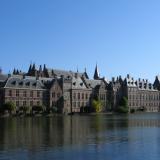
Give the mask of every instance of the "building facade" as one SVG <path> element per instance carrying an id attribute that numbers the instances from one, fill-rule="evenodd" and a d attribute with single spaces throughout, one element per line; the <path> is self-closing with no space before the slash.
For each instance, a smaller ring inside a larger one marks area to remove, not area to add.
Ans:
<path id="1" fill-rule="evenodd" d="M 98 68 L 96 64 L 96 66 L 93 79 L 89 79 L 89 77 L 85 69 L 84 73 L 75 72 L 71 71 L 67 71 L 51 69 L 47 68 L 46 65 L 40 66 L 38 70 L 35 64 L 29 66 L 29 68 L 27 73 L 14 69 L 13 74 L 5 75 L 0 71 L 0 107 L 7 102 L 12 102 L 16 104 L 17 109 L 22 106 L 44 106 L 48 108 L 55 108 L 57 112 L 66 114 L 73 113 L 86 112 L 90 112 L 92 107 L 92 99 L 100 99 L 102 106 L 102 111 L 110 111 L 115 110 L 119 107 L 121 99 L 125 96 L 128 100 L 128 105 L 130 110 L 134 109 L 139 111 L 142 110 L 149 112 L 160 112 L 160 77 L 156 77 L 154 84 L 149 83 L 149 81 L 142 79 L 134 80 L 134 78 L 129 75 L 124 79 L 120 76 L 109 81 L 99 76 Z"/>

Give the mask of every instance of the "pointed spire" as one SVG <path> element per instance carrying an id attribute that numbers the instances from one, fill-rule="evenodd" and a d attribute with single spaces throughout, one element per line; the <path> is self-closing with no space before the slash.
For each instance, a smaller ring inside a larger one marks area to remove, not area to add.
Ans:
<path id="1" fill-rule="evenodd" d="M 36 69 L 35 62 L 32 67 L 32 71 L 35 71 Z"/>
<path id="2" fill-rule="evenodd" d="M 96 63 L 96 66 L 94 74 L 94 79 L 96 80 L 100 79 L 100 77 L 97 65 Z"/>
<path id="3" fill-rule="evenodd" d="M 13 74 L 14 76 L 16 73 L 16 69 L 14 67 Z"/>
<path id="4" fill-rule="evenodd" d="M 28 75 L 31 71 L 32 69 L 32 65 L 31 63 L 28 70 Z"/>
<path id="5" fill-rule="evenodd" d="M 40 65 L 39 70 L 39 72 L 42 72 L 42 65 Z"/>
<path id="6" fill-rule="evenodd" d="M 19 70 L 17 68 L 16 74 L 19 75 Z"/>
<path id="7" fill-rule="evenodd" d="M 88 77 L 86 66 L 85 68 L 84 75 L 86 79 L 89 79 L 89 75 Z"/>
<path id="8" fill-rule="evenodd" d="M 46 64 L 44 64 L 43 71 L 46 71 Z"/>

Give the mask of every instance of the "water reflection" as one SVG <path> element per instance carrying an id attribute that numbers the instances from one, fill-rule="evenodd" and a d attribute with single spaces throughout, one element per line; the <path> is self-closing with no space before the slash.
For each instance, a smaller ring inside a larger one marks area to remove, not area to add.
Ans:
<path id="1" fill-rule="evenodd" d="M 132 148 L 137 146 L 132 146 L 139 138 L 139 129 L 143 128 L 147 128 L 160 127 L 160 121 L 159 114 L 152 115 L 125 115 L 121 116 L 117 115 L 104 115 L 82 116 L 61 116 L 46 118 L 47 117 L 25 118 L 12 118 L 0 119 L 0 155 L 6 155 L 5 151 L 6 152 L 17 152 L 17 154 L 22 151 L 32 154 L 38 152 L 38 153 L 43 152 L 51 151 L 52 153 L 58 155 L 59 151 L 72 150 L 83 150 L 84 148 L 83 154 L 86 150 L 93 153 L 102 152 L 105 147 L 109 151 L 110 149 L 106 147 L 114 144 L 119 145 L 126 144 Z M 115 152 L 116 154 L 116 148 L 114 148 Z M 148 116 L 148 118 L 145 117 Z M 62 158 L 65 159 L 65 157 Z"/>

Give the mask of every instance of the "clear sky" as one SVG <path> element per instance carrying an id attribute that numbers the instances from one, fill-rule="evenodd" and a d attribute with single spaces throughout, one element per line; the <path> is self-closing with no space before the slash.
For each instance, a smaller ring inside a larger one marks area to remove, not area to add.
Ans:
<path id="1" fill-rule="evenodd" d="M 97 61 L 101 76 L 106 76 L 109 80 L 113 76 L 121 75 L 124 77 L 128 72 L 135 77 L 148 78 L 153 82 L 155 75 L 160 73 L 160 0 L 0 0 L 0 65 L 5 73 L 12 71 L 14 67 L 27 71 L 30 62 L 34 62 L 38 65 L 46 63 L 48 67 L 69 70 L 75 70 L 78 68 L 82 72 L 86 66 L 90 76 L 93 76 L 94 69 Z"/>

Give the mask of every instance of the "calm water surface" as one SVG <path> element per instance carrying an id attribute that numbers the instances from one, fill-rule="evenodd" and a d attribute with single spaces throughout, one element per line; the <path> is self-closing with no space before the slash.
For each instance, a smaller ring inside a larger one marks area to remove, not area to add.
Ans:
<path id="1" fill-rule="evenodd" d="M 148 113 L 144 114 L 121 115 L 103 115 L 81 116 L 62 116 L 46 118 L 47 117 L 25 118 L 0 118 L 0 159 L 7 160 L 25 160 L 29 159 L 40 160 L 44 159 L 47 160 L 62 160 L 60 159 L 73 160 L 121 160 L 159 160 L 160 156 L 160 113 Z"/>

